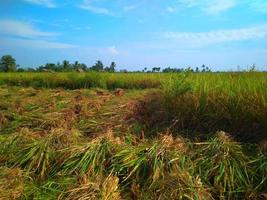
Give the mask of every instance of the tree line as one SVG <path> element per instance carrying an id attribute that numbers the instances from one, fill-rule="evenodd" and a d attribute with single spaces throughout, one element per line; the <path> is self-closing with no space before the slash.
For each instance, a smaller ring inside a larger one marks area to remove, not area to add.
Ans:
<path id="1" fill-rule="evenodd" d="M 93 66 L 89 67 L 85 64 L 84 63 L 80 63 L 77 61 L 73 63 L 68 62 L 70 61 L 64 60 L 63 62 L 53 63 L 47 63 L 36 68 L 29 68 L 25 69 L 16 64 L 16 60 L 10 55 L 5 55 L 1 57 L 0 62 L 0 72 L 16 72 L 14 71 L 21 72 L 26 72 L 24 71 L 33 72 L 66 72 L 77 71 L 82 72 L 87 71 L 110 72 L 116 72 L 116 64 L 115 62 L 111 62 L 110 66 L 105 67 L 102 61 L 98 60 Z M 187 71 L 192 72 L 211 72 L 211 68 L 208 67 L 204 65 L 200 66 L 202 67 L 197 67 L 194 69 L 190 68 L 192 67 L 182 68 L 174 68 L 168 67 L 161 70 L 161 67 L 154 67 L 149 70 L 146 66 L 143 70 L 139 71 L 130 71 L 133 72 L 143 72 L 150 73 L 161 72 L 166 73 L 183 72 Z M 130 72 L 127 70 L 121 70 L 118 72 Z"/>
<path id="2" fill-rule="evenodd" d="M 1 57 L 0 62 L 0 71 L 5 72 L 13 72 L 17 71 L 18 72 L 30 71 L 31 72 L 35 71 L 40 72 L 60 72 L 81 71 L 86 71 L 91 70 L 96 71 L 115 72 L 116 64 L 115 62 L 111 62 L 110 66 L 105 67 L 102 61 L 98 60 L 93 66 L 89 67 L 86 64 L 76 61 L 73 63 L 68 62 L 70 61 L 65 60 L 60 63 L 61 62 L 55 63 L 47 63 L 36 68 L 29 68 L 25 69 L 16 64 L 16 60 L 10 55 L 5 55 Z"/>

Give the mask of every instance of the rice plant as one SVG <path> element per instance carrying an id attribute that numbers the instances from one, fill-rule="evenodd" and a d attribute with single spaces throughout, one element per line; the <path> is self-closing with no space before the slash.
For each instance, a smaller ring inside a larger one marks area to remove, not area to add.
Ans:
<path id="1" fill-rule="evenodd" d="M 90 199 L 103 200 L 120 200 L 122 199 L 120 194 L 118 182 L 119 182 L 118 178 L 114 176 L 110 175 L 108 177 L 103 179 L 104 180 L 98 179 L 92 180 L 86 176 L 82 179 L 78 185 L 67 190 L 60 195 L 58 199 L 61 200 L 61 199 L 68 200 L 78 200 L 85 199 L 92 200 Z"/>
<path id="2" fill-rule="evenodd" d="M 21 199 L 25 200 L 30 199 L 43 200 L 41 199 L 50 200 L 58 199 L 58 198 L 63 192 L 67 190 L 67 188 L 71 186 L 77 182 L 76 178 L 74 177 L 63 177 L 57 176 L 53 179 L 48 179 L 42 182 L 33 182 L 33 181 L 24 186 L 24 188 L 23 195 Z"/>
<path id="3" fill-rule="evenodd" d="M 267 157 L 266 150 L 260 148 L 257 153 L 257 155 L 252 158 L 251 161 L 250 161 L 253 168 L 253 172 L 252 177 L 254 187 L 253 189 L 256 194 L 256 197 L 261 195 L 265 195 L 266 197 L 267 190 L 266 192 L 267 184 Z"/>
<path id="4" fill-rule="evenodd" d="M 112 156 L 112 148 L 111 143 L 107 138 L 103 138 L 101 139 L 97 139 L 87 144 L 81 146 L 75 146 L 70 148 L 66 150 L 66 154 L 65 156 L 66 158 L 63 163 L 63 171 L 70 173 L 76 172 L 79 173 L 88 173 L 94 175 L 98 175 L 103 174 L 108 166 L 110 161 L 110 157 Z"/>
<path id="5" fill-rule="evenodd" d="M 58 129 L 51 132 L 46 137 L 41 137 L 38 135 L 31 135 L 31 137 L 24 135 L 25 131 L 17 135 L 7 138 L 7 143 L 5 147 L 4 152 L 9 155 L 8 162 L 11 165 L 18 166 L 26 170 L 26 171 L 35 175 L 41 180 L 45 178 L 52 169 L 55 163 L 56 159 L 58 155 L 57 151 L 77 140 L 79 136 L 76 132 L 70 132 L 69 134 L 64 131 Z"/>
<path id="6" fill-rule="evenodd" d="M 185 166 L 187 160 L 183 154 L 183 150 L 179 149 L 179 143 L 175 143 L 171 138 L 170 140 L 166 140 L 150 142 L 145 142 L 138 144 L 135 146 L 123 146 L 115 155 L 113 159 L 113 170 L 118 176 L 122 178 L 123 182 L 130 180 L 134 180 L 141 184 L 147 184 L 151 185 L 160 178 L 173 171 L 176 171 Z"/>
<path id="7" fill-rule="evenodd" d="M 51 146 L 50 141 L 45 139 L 35 140 L 32 142 L 25 145 L 15 153 L 14 157 L 11 161 L 15 166 L 19 166 L 24 169 L 28 172 L 32 172 L 33 174 L 38 176 L 42 180 L 48 173 L 55 159 L 55 152 Z"/>
<path id="8" fill-rule="evenodd" d="M 208 184 L 209 186 L 213 188 L 212 192 L 217 195 L 221 199 L 242 198 L 247 191 L 250 187 L 250 183 L 249 174 L 250 170 L 248 167 L 248 157 L 244 155 L 242 151 L 242 147 L 238 143 L 234 141 L 224 132 L 218 132 L 216 136 L 206 143 L 202 144 L 204 146 L 198 146 L 199 150 L 196 151 L 195 159 L 197 172 L 200 176 L 204 183 Z"/>
<path id="9" fill-rule="evenodd" d="M 204 185 L 201 181 L 200 177 L 194 177 L 189 174 L 187 170 L 181 170 L 176 172 L 168 174 L 167 176 L 162 179 L 159 179 L 152 187 L 144 189 L 143 190 L 139 198 L 148 200 L 149 199 L 165 200 L 174 199 L 197 200 L 210 200 L 214 199 L 211 194 L 207 186 Z"/>

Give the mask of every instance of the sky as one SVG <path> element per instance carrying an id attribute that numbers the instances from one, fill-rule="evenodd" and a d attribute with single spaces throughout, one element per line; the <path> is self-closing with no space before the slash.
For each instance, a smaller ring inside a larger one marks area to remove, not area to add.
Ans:
<path id="1" fill-rule="evenodd" d="M 116 62 L 118 69 L 140 70 L 146 67 L 199 67 L 204 64 L 214 70 L 245 70 L 255 63 L 258 70 L 267 70 L 267 0 L 0 0 L 0 56 L 10 54 L 17 60 L 17 64 L 23 67 L 37 67 L 48 62 L 55 63 L 66 59 L 72 62 L 77 60 L 90 66 L 98 60 L 102 60 L 105 65 L 109 65 L 112 61 Z"/>

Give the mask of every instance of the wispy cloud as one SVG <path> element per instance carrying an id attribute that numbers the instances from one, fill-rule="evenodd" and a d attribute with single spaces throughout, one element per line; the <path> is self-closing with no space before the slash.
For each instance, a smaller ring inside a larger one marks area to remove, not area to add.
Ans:
<path id="1" fill-rule="evenodd" d="M 201 0 L 203 1 L 197 0 L 179 0 L 179 4 L 184 6 L 188 8 L 197 7 L 198 7 L 202 10 L 208 14 L 219 14 L 223 12 L 227 11 L 233 8 L 238 4 L 238 0 Z"/>
<path id="2" fill-rule="evenodd" d="M 236 0 L 219 0 L 215 1 L 212 1 L 207 3 L 206 7 L 204 9 L 207 13 L 214 14 L 218 14 L 228 10 L 236 6 L 237 3 Z"/>
<path id="3" fill-rule="evenodd" d="M 224 30 L 220 30 L 205 32 L 168 32 L 164 33 L 164 38 L 174 41 L 179 42 L 177 43 L 193 46 L 199 46 L 215 44 L 220 43 L 237 41 L 250 40 L 258 39 L 267 38 L 267 24 L 263 24 L 265 25 L 261 25 L 245 28 L 236 29 Z"/>
<path id="4" fill-rule="evenodd" d="M 92 5 L 92 4 L 91 0 L 84 0 L 82 4 L 78 6 L 82 9 L 87 10 L 93 13 L 107 15 L 113 15 L 113 14 L 109 9 L 102 7 L 100 7 Z"/>
<path id="5" fill-rule="evenodd" d="M 54 8 L 56 7 L 56 3 L 52 0 L 23 0 L 26 2 L 37 5 L 43 6 L 49 8 Z"/>
<path id="6" fill-rule="evenodd" d="M 0 41 L 1 45 L 9 47 L 11 46 L 16 47 L 20 47 L 38 49 L 63 49 L 76 47 L 74 45 L 52 41 L 50 40 L 54 40 L 58 33 L 41 31 L 34 27 L 32 24 L 16 20 L 0 20 L 0 37 L 1 35 Z"/>
<path id="7" fill-rule="evenodd" d="M 24 37 L 28 38 L 41 37 L 48 37 L 57 35 L 56 33 L 50 32 L 41 31 L 35 28 L 30 24 L 25 22 L 14 20 L 0 20 L 0 34 L 4 34 L 8 35 Z"/>
<path id="8" fill-rule="evenodd" d="M 48 49 L 65 49 L 74 48 L 77 46 L 69 44 L 65 43 L 49 41 L 45 40 L 33 39 L 35 40 L 29 39 L 24 39 L 6 38 L 0 38 L 0 43 L 6 47 L 11 47 L 29 49 L 45 50 Z"/>

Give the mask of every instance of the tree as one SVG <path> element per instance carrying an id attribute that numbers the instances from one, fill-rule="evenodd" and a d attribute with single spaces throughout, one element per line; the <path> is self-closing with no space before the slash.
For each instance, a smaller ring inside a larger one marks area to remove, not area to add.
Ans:
<path id="1" fill-rule="evenodd" d="M 63 71 L 67 71 L 70 70 L 71 66 L 69 62 L 70 61 L 65 60 L 62 62 L 63 70 Z"/>
<path id="2" fill-rule="evenodd" d="M 115 72 L 115 68 L 116 66 L 115 62 L 112 62 L 110 66 L 111 67 L 105 67 L 104 71 L 105 70 L 107 72 Z"/>
<path id="3" fill-rule="evenodd" d="M 78 61 L 75 61 L 74 65 L 73 63 L 73 69 L 77 71 L 83 70 L 81 71 L 86 71 L 87 67 L 86 64 L 80 63 Z"/>
<path id="4" fill-rule="evenodd" d="M 153 67 L 152 70 L 152 72 L 159 72 L 160 71 L 160 67 Z"/>
<path id="5" fill-rule="evenodd" d="M 249 72 L 255 72 L 256 70 L 256 65 L 254 64 L 250 67 Z"/>
<path id="6" fill-rule="evenodd" d="M 115 72 L 116 65 L 115 62 L 112 62 L 109 69 L 110 72 Z"/>
<path id="7" fill-rule="evenodd" d="M 206 66 L 204 64 L 200 67 L 202 67 L 202 72 L 205 72 L 206 70 Z"/>
<path id="8" fill-rule="evenodd" d="M 0 71 L 8 72 L 12 71 L 16 71 L 16 60 L 10 55 L 6 55 L 2 56 L 2 57 L 0 61 Z"/>
<path id="9" fill-rule="evenodd" d="M 25 72 L 25 69 L 21 68 L 17 68 L 17 72 Z"/>
<path id="10" fill-rule="evenodd" d="M 99 60 L 98 60 L 95 65 L 94 65 L 89 69 L 96 71 L 103 71 L 104 67 L 103 63 Z"/>
<path id="11" fill-rule="evenodd" d="M 145 67 L 142 71 L 142 72 L 146 72 L 147 71 L 147 67 Z"/>

